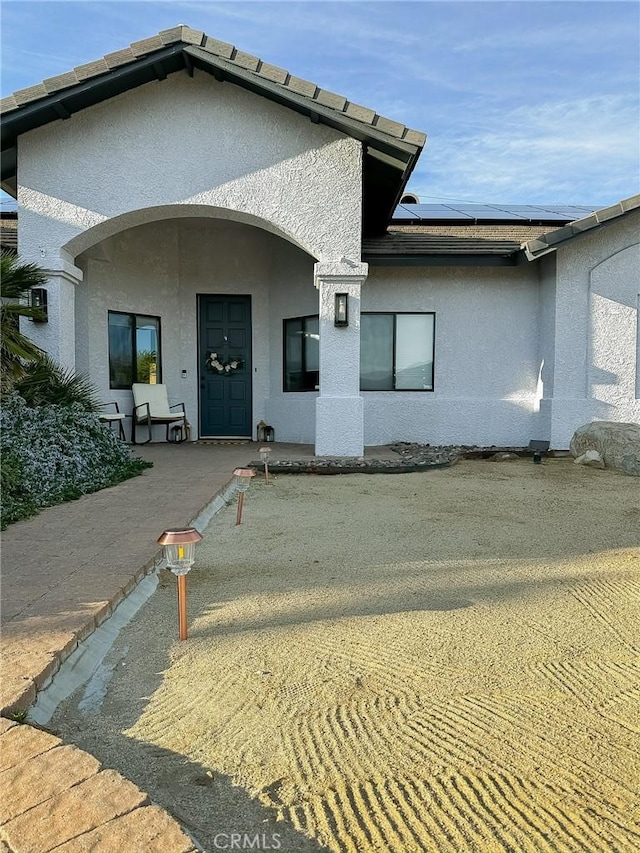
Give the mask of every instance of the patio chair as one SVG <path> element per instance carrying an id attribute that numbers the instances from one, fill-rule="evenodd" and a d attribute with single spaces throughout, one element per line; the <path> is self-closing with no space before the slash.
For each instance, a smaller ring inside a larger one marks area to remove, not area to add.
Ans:
<path id="1" fill-rule="evenodd" d="M 110 427 L 114 424 L 118 423 L 119 435 L 121 440 L 126 441 L 124 426 L 125 413 L 120 412 L 118 403 L 114 401 L 102 404 L 104 410 L 109 406 L 115 406 L 115 412 L 101 411 L 98 414 L 99 419 L 103 422 L 108 423 Z"/>
<path id="2" fill-rule="evenodd" d="M 169 441 L 169 426 L 174 425 L 175 434 L 182 436 L 174 442 L 181 443 L 186 440 L 186 412 L 183 402 L 169 406 L 168 401 L 167 386 L 163 384 L 151 384 L 133 383 L 132 388 L 134 406 L 132 416 L 131 440 L 133 444 L 146 444 L 152 440 L 152 425 L 157 424 L 166 424 L 166 440 Z M 136 426 L 146 424 L 148 429 L 148 438 L 140 443 L 136 439 Z M 175 412 L 171 410 L 181 408 L 181 412 Z"/>

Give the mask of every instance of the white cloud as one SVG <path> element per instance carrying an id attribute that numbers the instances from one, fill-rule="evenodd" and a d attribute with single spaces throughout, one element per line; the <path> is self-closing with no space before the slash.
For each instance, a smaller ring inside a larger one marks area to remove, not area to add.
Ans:
<path id="1" fill-rule="evenodd" d="M 422 162 L 411 184 L 421 196 L 457 197 L 479 202 L 529 203 L 544 202 L 609 203 L 637 192 L 640 181 L 640 132 L 637 103 L 632 97 L 586 97 L 578 100 L 517 107 L 501 114 L 494 113 L 454 134 L 433 134 L 422 157 Z M 635 176 L 634 184 L 629 185 L 629 176 Z M 592 198 L 597 187 L 598 198 Z"/>

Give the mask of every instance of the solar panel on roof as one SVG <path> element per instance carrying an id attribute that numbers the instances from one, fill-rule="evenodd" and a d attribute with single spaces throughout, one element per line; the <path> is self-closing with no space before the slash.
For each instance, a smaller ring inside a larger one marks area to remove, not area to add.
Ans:
<path id="1" fill-rule="evenodd" d="M 403 205 L 398 205 L 395 210 L 393 215 L 393 219 L 404 219 L 415 220 L 420 218 L 417 213 L 412 210 L 416 205 L 412 205 L 410 209 Z"/>
<path id="2" fill-rule="evenodd" d="M 447 205 L 427 205 L 419 204 L 412 207 L 416 212 L 420 219 L 464 219 L 473 218 Z"/>
<path id="3" fill-rule="evenodd" d="M 459 207 L 462 211 L 478 220 L 512 220 L 517 221 L 523 218 L 519 215 L 510 211 L 509 209 L 490 206 L 477 205 L 475 206 L 468 205 Z"/>
<path id="4" fill-rule="evenodd" d="M 543 208 L 548 213 L 552 213 L 559 217 L 567 218 L 572 220 L 585 217 L 598 208 L 594 207 L 571 205 L 555 205 L 546 207 Z"/>
<path id="5" fill-rule="evenodd" d="M 479 222 L 498 221 L 508 222 L 527 221 L 566 222 L 585 217 L 598 208 L 580 205 L 498 205 L 463 203 L 446 204 L 424 203 L 407 207 L 400 205 L 394 213 L 393 219 L 415 219 L 423 221 L 441 220 L 467 222 L 474 220 Z"/>

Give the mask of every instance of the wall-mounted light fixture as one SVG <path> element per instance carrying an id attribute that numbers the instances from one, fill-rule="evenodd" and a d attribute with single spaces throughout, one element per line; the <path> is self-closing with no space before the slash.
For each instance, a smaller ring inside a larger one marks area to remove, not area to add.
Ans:
<path id="1" fill-rule="evenodd" d="M 32 288 L 30 293 L 31 299 L 31 307 L 35 309 L 39 312 L 39 316 L 35 316 L 31 318 L 34 322 L 44 323 L 48 322 L 47 290 L 43 288 Z"/>
<path id="2" fill-rule="evenodd" d="M 349 325 L 348 316 L 348 293 L 335 293 L 334 325 L 337 327 L 345 327 Z"/>

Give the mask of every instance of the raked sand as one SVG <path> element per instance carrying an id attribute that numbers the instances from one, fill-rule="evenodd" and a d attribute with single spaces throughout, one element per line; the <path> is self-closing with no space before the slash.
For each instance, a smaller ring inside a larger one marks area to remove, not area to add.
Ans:
<path id="1" fill-rule="evenodd" d="M 50 727 L 132 779 L 179 819 L 207 851 L 231 848 L 232 834 L 263 849 L 311 850 L 455 853 L 611 853 L 640 850 L 640 479 L 576 466 L 571 460 L 509 462 L 465 461 L 447 469 L 404 475 L 280 476 L 270 488 L 257 478 L 247 496 L 242 526 L 235 527 L 235 506 L 227 507 L 210 525 L 188 580 L 190 640 L 177 641 L 175 578 L 165 572 L 159 589 L 124 631 L 93 681 L 60 707 Z"/>

